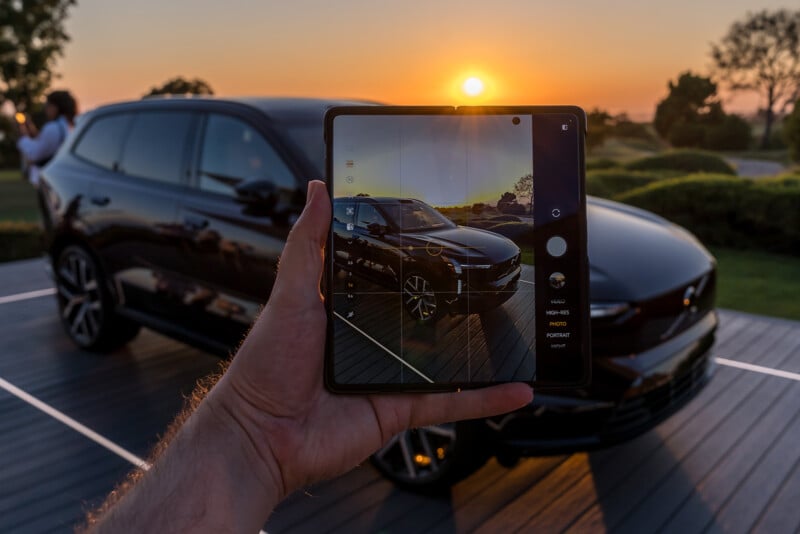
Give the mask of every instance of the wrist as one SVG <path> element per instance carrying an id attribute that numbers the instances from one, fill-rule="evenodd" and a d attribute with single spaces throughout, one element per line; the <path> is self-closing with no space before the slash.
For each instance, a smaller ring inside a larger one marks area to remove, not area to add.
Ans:
<path id="1" fill-rule="evenodd" d="M 269 417 L 252 406 L 224 376 L 204 400 L 207 405 L 208 411 L 215 420 L 221 431 L 231 437 L 229 445 L 236 449 L 237 454 L 230 455 L 231 461 L 239 463 L 236 467 L 256 479 L 272 507 L 285 498 L 291 489 L 286 487 L 280 464 L 269 443 L 268 422 Z"/>

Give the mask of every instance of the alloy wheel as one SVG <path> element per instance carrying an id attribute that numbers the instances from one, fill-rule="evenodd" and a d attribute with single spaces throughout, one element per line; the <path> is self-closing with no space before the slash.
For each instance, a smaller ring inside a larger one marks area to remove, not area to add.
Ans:
<path id="1" fill-rule="evenodd" d="M 412 274 L 406 279 L 403 287 L 405 304 L 410 314 L 416 319 L 420 321 L 428 321 L 435 317 L 437 308 L 436 296 L 433 290 L 432 285 L 428 280 L 416 274 Z"/>
<path id="2" fill-rule="evenodd" d="M 76 248 L 65 252 L 60 259 L 56 275 L 58 292 L 62 318 L 72 337 L 80 344 L 86 346 L 94 342 L 99 335 L 103 319 L 102 300 L 95 267 L 90 258 Z"/>
<path id="3" fill-rule="evenodd" d="M 380 468 L 394 479 L 413 484 L 421 484 L 439 479 L 449 462 L 456 437 L 455 423 L 430 426 L 402 432 L 396 435 L 382 448 L 374 454 L 373 461 L 380 464 Z"/>

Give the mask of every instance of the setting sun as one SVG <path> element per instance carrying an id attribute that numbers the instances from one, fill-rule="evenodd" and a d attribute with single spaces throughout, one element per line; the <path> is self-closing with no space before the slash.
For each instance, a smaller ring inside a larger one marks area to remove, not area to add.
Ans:
<path id="1" fill-rule="evenodd" d="M 484 89 L 484 84 L 482 80 L 476 77 L 470 77 L 463 82 L 462 88 L 463 92 L 467 95 L 473 97 L 478 96 L 483 93 Z"/>

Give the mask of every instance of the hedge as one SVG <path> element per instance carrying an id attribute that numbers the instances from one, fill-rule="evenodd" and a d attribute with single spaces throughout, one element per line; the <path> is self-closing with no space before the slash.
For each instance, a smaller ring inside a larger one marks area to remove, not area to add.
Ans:
<path id="1" fill-rule="evenodd" d="M 717 174 L 696 174 L 680 178 L 663 180 L 617 195 L 616 200 L 652 211 L 688 229 L 706 244 L 738 248 L 756 248 L 772 252 L 800 255 L 800 176 L 787 176 L 758 181 Z"/>
<path id="2" fill-rule="evenodd" d="M 673 178 L 684 174 L 677 171 L 661 171 L 655 172 L 627 171 L 623 169 L 608 170 L 588 171 L 586 177 L 586 188 L 587 194 L 610 199 L 624 192 L 647 185 L 654 182 L 662 180 L 666 178 Z"/>
<path id="3" fill-rule="evenodd" d="M 685 173 L 711 173 L 736 175 L 735 169 L 722 158 L 714 154 L 700 151 L 678 150 L 644 158 L 628 163 L 625 167 L 629 170 L 643 171 L 666 170 L 681 171 Z"/>
<path id="4" fill-rule="evenodd" d="M 43 253 L 43 235 L 41 227 L 36 223 L 4 221 L 0 223 L 0 262 L 10 261 L 29 258 L 38 256 Z"/>
<path id="5" fill-rule="evenodd" d="M 587 171 L 596 170 L 600 170 L 616 168 L 620 166 L 620 163 L 612 159 L 608 158 L 601 158 L 597 159 L 591 159 L 587 160 L 585 165 Z"/>

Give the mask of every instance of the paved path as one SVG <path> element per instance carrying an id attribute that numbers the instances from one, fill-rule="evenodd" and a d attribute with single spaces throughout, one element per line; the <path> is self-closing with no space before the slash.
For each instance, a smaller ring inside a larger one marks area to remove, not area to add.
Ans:
<path id="1" fill-rule="evenodd" d="M 367 463 L 336 479 L 291 496 L 273 515 L 264 529 L 271 534 L 287 532 L 601 532 L 798 532 L 800 521 L 800 323 L 724 311 L 714 356 L 722 359 L 709 386 L 680 411 L 644 435 L 619 446 L 596 452 L 525 459 L 509 470 L 493 460 L 446 495 L 426 497 L 398 490 Z M 0 306 L 0 391 L 0 532 L 68 532 L 87 507 L 97 503 L 132 466 L 133 457 L 124 458 L 98 436 L 138 458 L 145 457 L 198 379 L 218 367 L 216 358 L 146 330 L 126 348 L 104 357 L 75 349 L 62 332 L 52 295 L 5 300 Z M 0 298 L 50 287 L 40 260 L 0 265 Z M 12 385 L 52 408 L 50 415 L 7 391 Z M 66 424 L 70 420 L 97 434 L 93 438 Z"/>
<path id="2" fill-rule="evenodd" d="M 751 159 L 737 158 L 725 158 L 727 162 L 735 167 L 738 176 L 753 178 L 759 178 L 775 176 L 784 172 L 787 168 L 782 164 L 777 162 Z"/>

